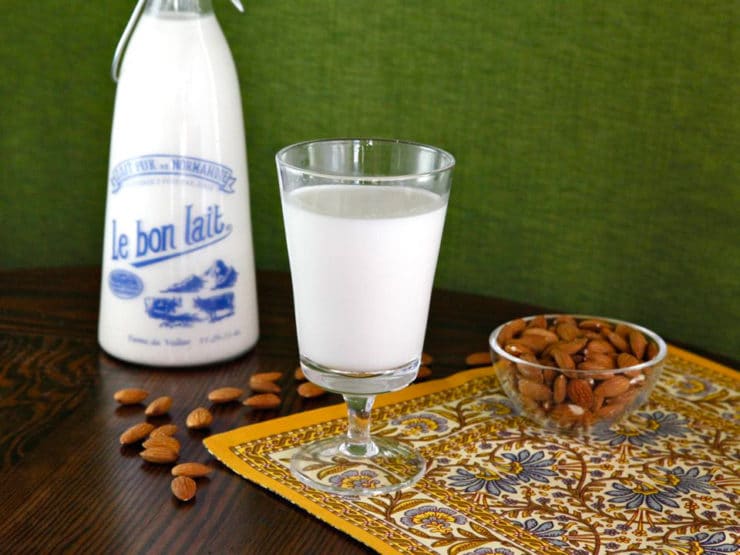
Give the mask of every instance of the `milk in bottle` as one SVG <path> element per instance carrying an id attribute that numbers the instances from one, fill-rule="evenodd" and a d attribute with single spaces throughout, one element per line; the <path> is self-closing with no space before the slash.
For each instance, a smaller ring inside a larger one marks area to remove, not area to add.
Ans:
<path id="1" fill-rule="evenodd" d="M 141 16 L 131 36 L 120 70 L 113 122 L 105 226 L 99 331 L 99 343 L 108 353 L 128 361 L 150 365 L 173 366 L 204 364 L 233 357 L 250 349 L 258 339 L 257 304 L 250 217 L 246 149 L 239 87 L 233 59 L 209 0 L 140 0 Z"/>

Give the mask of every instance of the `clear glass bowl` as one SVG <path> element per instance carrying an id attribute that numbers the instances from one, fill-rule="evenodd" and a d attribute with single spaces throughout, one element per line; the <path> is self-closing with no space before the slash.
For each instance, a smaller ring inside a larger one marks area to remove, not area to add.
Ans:
<path id="1" fill-rule="evenodd" d="M 547 314 L 515 319 L 498 327 L 490 334 L 489 343 L 492 360 L 501 387 L 522 413 L 543 427 L 560 431 L 576 432 L 611 426 L 647 401 L 660 376 L 667 352 L 666 344 L 656 333 L 638 325 L 610 318 L 582 315 Z"/>

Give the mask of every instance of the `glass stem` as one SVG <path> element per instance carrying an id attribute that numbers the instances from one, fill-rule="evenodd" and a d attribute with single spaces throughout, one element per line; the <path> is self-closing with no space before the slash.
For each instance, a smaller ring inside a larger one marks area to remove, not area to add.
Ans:
<path id="1" fill-rule="evenodd" d="M 347 454 L 360 457 L 373 456 L 378 450 L 370 437 L 371 415 L 371 411 L 375 400 L 375 396 L 355 396 L 345 395 L 344 397 L 348 410 L 348 418 L 349 422 L 345 447 Z"/>

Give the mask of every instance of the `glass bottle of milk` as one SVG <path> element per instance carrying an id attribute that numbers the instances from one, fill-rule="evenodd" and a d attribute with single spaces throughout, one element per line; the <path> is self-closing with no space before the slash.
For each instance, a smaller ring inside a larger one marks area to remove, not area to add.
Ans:
<path id="1" fill-rule="evenodd" d="M 100 346 L 111 355 L 130 362 L 160 366 L 179 366 L 205 364 L 234 357 L 250 349 L 258 339 L 257 301 L 251 227 L 245 138 L 238 78 L 230 51 L 209 0 L 140 0 L 114 57 L 113 75 L 118 81 L 112 130 L 103 255 L 99 337 Z M 125 47 L 125 52 L 118 77 L 118 62 Z"/>

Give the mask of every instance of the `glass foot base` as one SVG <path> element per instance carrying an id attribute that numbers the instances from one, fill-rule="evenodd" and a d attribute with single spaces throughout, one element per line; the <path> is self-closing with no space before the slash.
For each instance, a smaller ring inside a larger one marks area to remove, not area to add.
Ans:
<path id="1" fill-rule="evenodd" d="M 346 435 L 317 441 L 302 448 L 292 456 L 291 471 L 302 483 L 317 489 L 341 495 L 363 496 L 388 493 L 412 485 L 424 474 L 426 463 L 419 453 L 402 442 L 389 438 L 373 437 L 369 445 L 353 445 L 348 443 Z"/>

